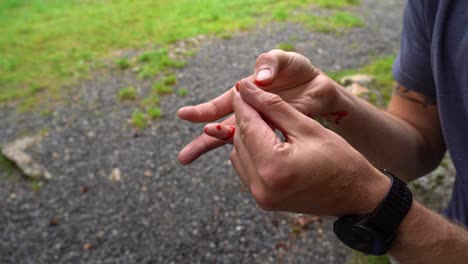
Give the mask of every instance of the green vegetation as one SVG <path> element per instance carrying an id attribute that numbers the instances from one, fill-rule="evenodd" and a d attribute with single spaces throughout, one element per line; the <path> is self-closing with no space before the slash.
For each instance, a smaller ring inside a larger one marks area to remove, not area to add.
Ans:
<path id="1" fill-rule="evenodd" d="M 147 78 L 154 77 L 161 73 L 164 70 L 168 68 L 180 68 L 185 66 L 185 61 L 176 60 L 169 57 L 169 53 L 168 53 L 167 49 L 162 48 L 157 50 L 144 53 L 139 56 L 137 60 L 141 63 L 141 66 L 137 68 L 138 76 L 141 78 Z"/>
<path id="2" fill-rule="evenodd" d="M 183 97 L 188 95 L 189 91 L 187 88 L 180 88 L 177 90 L 177 94 L 180 96 L 184 96 Z"/>
<path id="3" fill-rule="evenodd" d="M 356 5 L 360 4 L 361 1 L 359 0 L 336 0 L 332 1 L 328 0 L 316 0 L 316 3 L 320 6 L 326 8 L 338 8 L 343 6 Z"/>
<path id="4" fill-rule="evenodd" d="M 157 94 L 151 94 L 151 95 L 145 98 L 141 101 L 141 106 L 146 107 L 154 106 L 159 104 L 159 95 Z"/>
<path id="5" fill-rule="evenodd" d="M 14 163 L 13 163 L 9 160 L 0 152 L 0 171 L 3 171 L 7 176 L 13 173 L 16 169 L 16 167 Z"/>
<path id="6" fill-rule="evenodd" d="M 157 82 L 153 85 L 152 90 L 153 92 L 159 94 L 169 94 L 173 93 L 173 89 L 172 87 L 160 82 Z"/>
<path id="7" fill-rule="evenodd" d="M 121 88 L 118 92 L 118 96 L 120 100 L 135 100 L 137 97 L 137 90 L 136 88 L 132 86 L 128 86 L 128 87 Z"/>
<path id="8" fill-rule="evenodd" d="M 163 113 L 161 109 L 162 108 L 156 107 L 151 107 L 147 109 L 147 113 L 149 118 L 152 119 L 157 119 L 161 117 Z"/>
<path id="9" fill-rule="evenodd" d="M 198 35 L 207 34 L 226 36 L 237 30 L 244 30 L 258 23 L 263 24 L 273 20 L 289 20 L 293 10 L 313 4 L 328 8 L 334 8 L 359 3 L 355 0 L 292 0 L 282 1 L 260 0 L 251 1 L 245 0 L 220 1 L 214 0 L 178 0 L 174 1 L 154 0 L 142 0 L 136 1 L 124 0 L 104 1 L 84 0 L 80 1 L 68 0 L 59 1 L 27 0 L 2 0 L 0 4 L 0 22 L 2 29 L 0 36 L 0 102 L 19 99 L 23 100 L 33 97 L 31 105 L 38 105 L 39 91 L 47 91 L 54 99 L 59 96 L 60 88 L 76 79 L 87 75 L 91 66 L 100 66 L 103 58 L 110 58 L 118 51 L 124 49 L 142 49 L 150 45 L 162 48 L 140 56 L 138 61 L 141 65 L 136 67 L 140 78 L 157 77 L 160 72 L 168 67 L 180 67 L 186 64 L 182 61 L 170 59 L 166 47 L 173 42 Z M 299 22 L 312 21 L 321 28 L 328 29 L 328 23 L 333 27 L 347 27 L 361 24 L 348 13 L 338 12 L 327 18 L 303 15 Z M 122 69 L 133 67 L 130 60 L 118 59 L 115 64 Z"/>
<path id="10" fill-rule="evenodd" d="M 171 85 L 175 85 L 177 81 L 176 76 L 173 74 L 166 76 L 163 78 L 163 84 L 168 86 Z"/>
<path id="11" fill-rule="evenodd" d="M 353 257 L 348 262 L 348 264 L 390 264 L 390 262 L 386 256 L 367 256 L 363 254 L 359 253 L 355 253 Z"/>
<path id="12" fill-rule="evenodd" d="M 120 58 L 116 60 L 116 64 L 118 68 L 124 70 L 130 68 L 132 65 L 129 59 L 125 58 Z"/>
<path id="13" fill-rule="evenodd" d="M 30 180 L 29 182 L 32 190 L 37 193 L 38 192 L 40 191 L 44 184 L 42 181 L 36 180 Z"/>
<path id="14" fill-rule="evenodd" d="M 148 124 L 147 119 L 145 114 L 139 111 L 135 111 L 132 113 L 131 120 L 132 125 L 139 129 L 143 129 L 147 127 Z"/>
<path id="15" fill-rule="evenodd" d="M 355 27 L 361 27 L 365 26 L 364 21 L 360 18 L 348 12 L 344 11 L 333 11 L 331 15 L 325 16 L 312 16 L 308 14 L 304 13 L 294 16 L 291 20 L 296 22 L 300 22 L 320 32 L 327 33 L 335 33 L 339 31 L 337 30 Z"/>
<path id="16" fill-rule="evenodd" d="M 339 81 L 343 77 L 348 75 L 359 74 L 368 74 L 373 76 L 375 80 L 371 88 L 375 88 L 381 95 L 385 103 L 389 101 L 392 93 L 394 81 L 392 73 L 392 65 L 396 55 L 386 57 L 374 59 L 371 63 L 361 68 L 357 69 L 352 69 L 344 70 L 336 72 L 330 72 L 326 73 L 334 80 Z M 370 93 L 368 98 L 370 102 L 376 103 L 375 93 Z"/>
<path id="17" fill-rule="evenodd" d="M 278 49 L 281 49 L 285 51 L 295 51 L 296 49 L 295 44 L 291 43 L 279 43 L 277 46 Z"/>

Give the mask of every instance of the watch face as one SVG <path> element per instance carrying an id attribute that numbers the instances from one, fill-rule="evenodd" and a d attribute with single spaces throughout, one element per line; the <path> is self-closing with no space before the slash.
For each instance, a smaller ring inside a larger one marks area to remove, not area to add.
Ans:
<path id="1" fill-rule="evenodd" d="M 374 230 L 371 230 L 365 227 L 360 225 L 356 225 L 350 222 L 342 222 L 339 224 L 334 226 L 334 231 L 337 237 L 345 244 L 353 249 L 367 254 L 374 255 L 381 255 L 387 253 L 385 240 L 383 238 L 379 233 Z"/>
<path id="2" fill-rule="evenodd" d="M 372 251 L 373 243 L 373 238 L 372 234 L 368 230 L 357 227 L 348 228 L 350 229 L 344 228 L 340 229 L 335 232 L 338 238 L 344 243 L 348 246 L 358 251 L 368 253 L 366 252 Z"/>

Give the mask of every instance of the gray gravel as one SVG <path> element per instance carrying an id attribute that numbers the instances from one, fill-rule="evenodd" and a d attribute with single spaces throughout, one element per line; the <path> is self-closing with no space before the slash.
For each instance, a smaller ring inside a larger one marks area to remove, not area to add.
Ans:
<path id="1" fill-rule="evenodd" d="M 367 27 L 353 29 L 338 36 L 316 33 L 294 24 L 274 24 L 245 33 L 238 33 L 230 40 L 206 39 L 201 42 L 196 56 L 189 58 L 187 66 L 177 71 L 179 86 L 189 88 L 189 97 L 173 95 L 164 97 L 161 103 L 165 116 L 143 131 L 136 133 L 128 123 L 128 118 L 136 107 L 133 103 L 121 103 L 116 100 L 117 89 L 127 85 L 140 86 L 142 95 L 150 89 L 151 81 L 138 80 L 131 72 L 114 71 L 98 73 L 91 79 L 68 89 L 67 102 L 47 117 L 36 114 L 20 114 L 14 111 L 14 106 L 4 106 L 0 112 L 0 144 L 5 144 L 15 138 L 47 128 L 48 134 L 40 145 L 30 151 L 55 176 L 37 192 L 33 192 L 28 181 L 23 178 L 13 178 L 0 171 L 0 263 L 268 263 L 344 263 L 351 252 L 337 241 L 331 232 L 331 219 L 316 221 L 301 229 L 294 228 L 294 214 L 264 212 L 258 209 L 237 178 L 229 163 L 229 147 L 215 150 L 188 167 L 181 167 L 176 159 L 179 150 L 201 131 L 202 125 L 194 125 L 175 119 L 175 111 L 183 105 L 200 103 L 221 93 L 242 77 L 250 74 L 256 57 L 283 42 L 295 42 L 298 52 L 303 53 L 325 71 L 361 66 L 375 56 L 393 54 L 397 51 L 401 23 L 402 1 L 377 1 L 365 0 L 361 8 L 351 8 L 366 20 Z M 111 181 L 108 176 L 115 167 L 122 171 L 121 181 Z"/>

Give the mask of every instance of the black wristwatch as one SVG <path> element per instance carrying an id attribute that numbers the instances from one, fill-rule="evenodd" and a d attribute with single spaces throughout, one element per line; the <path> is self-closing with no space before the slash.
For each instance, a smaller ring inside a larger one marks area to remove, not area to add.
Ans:
<path id="1" fill-rule="evenodd" d="M 385 170 L 380 170 L 386 175 L 391 178 L 392 182 L 391 186 L 386 196 L 372 213 L 363 215 L 348 215 L 340 217 L 334 222 L 333 229 L 336 236 L 346 245 L 358 251 L 371 255 L 385 255 L 390 249 L 395 236 L 396 230 L 410 209 L 412 202 L 412 194 L 404 182 Z"/>

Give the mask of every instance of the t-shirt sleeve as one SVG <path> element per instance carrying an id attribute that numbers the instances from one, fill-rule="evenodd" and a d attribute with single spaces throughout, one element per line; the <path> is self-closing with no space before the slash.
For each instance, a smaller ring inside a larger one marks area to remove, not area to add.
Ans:
<path id="1" fill-rule="evenodd" d="M 403 28 L 401 38 L 401 44 L 400 51 L 393 65 L 393 74 L 395 79 L 398 83 L 406 88 L 425 95 L 435 99 L 436 97 L 435 83 L 431 66 L 431 34 L 429 25 L 430 23 L 425 15 L 425 1 L 415 1 L 409 0 L 406 5 L 403 18 Z"/>

